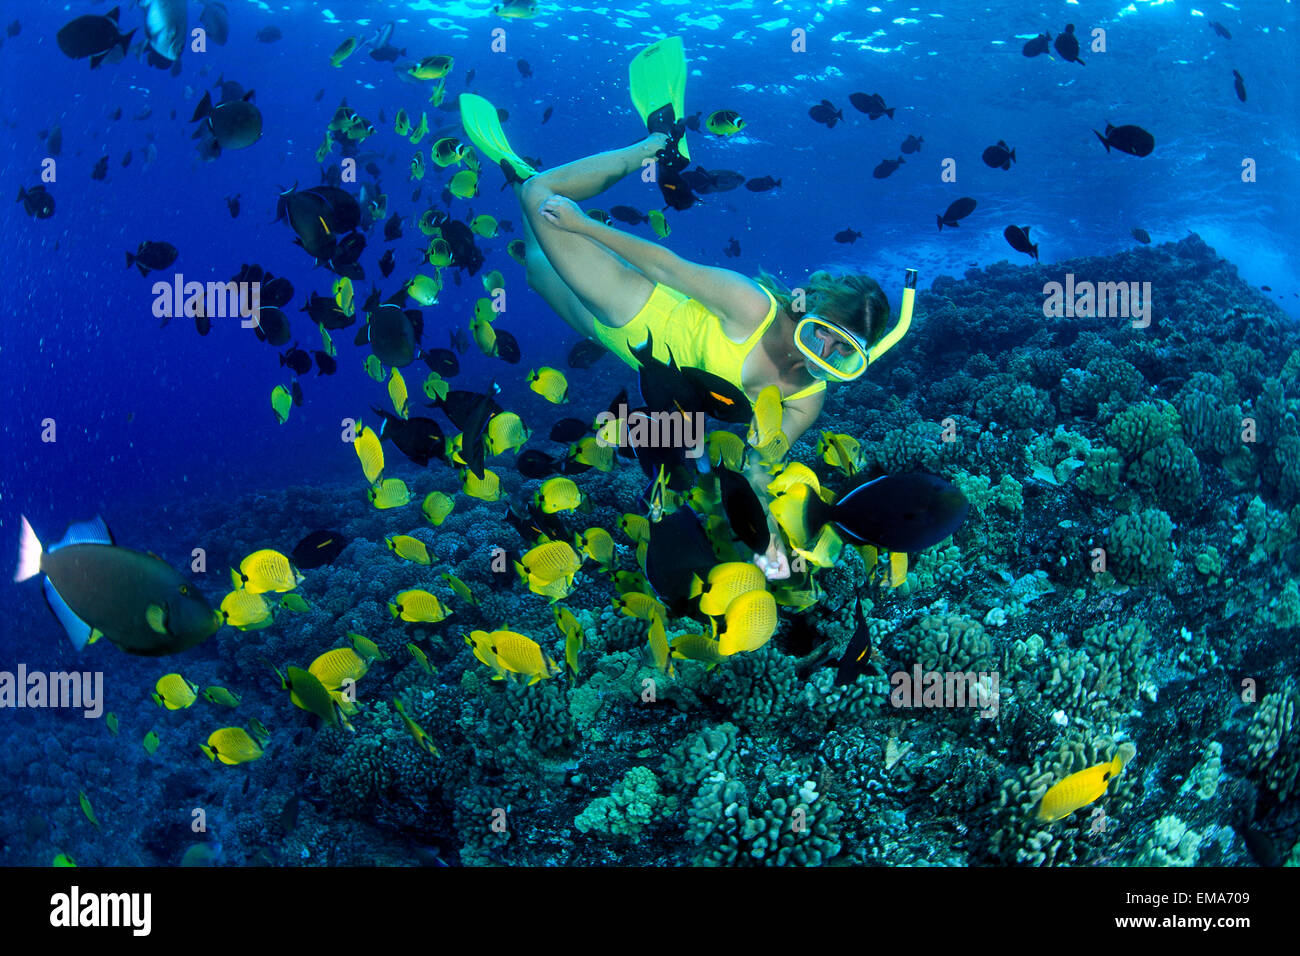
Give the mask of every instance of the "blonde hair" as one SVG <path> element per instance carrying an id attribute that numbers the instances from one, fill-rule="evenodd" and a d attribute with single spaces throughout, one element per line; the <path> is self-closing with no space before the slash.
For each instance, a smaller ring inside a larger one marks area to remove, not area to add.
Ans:
<path id="1" fill-rule="evenodd" d="M 866 275 L 853 273 L 834 275 L 822 269 L 811 274 L 805 288 L 805 313 L 814 313 L 862 337 L 868 345 L 874 344 L 884 336 L 889 324 L 890 310 L 887 298 L 877 282 Z M 784 311 L 798 321 L 801 315 L 792 308 L 793 292 L 778 279 L 764 270 L 754 279 L 770 292 Z"/>

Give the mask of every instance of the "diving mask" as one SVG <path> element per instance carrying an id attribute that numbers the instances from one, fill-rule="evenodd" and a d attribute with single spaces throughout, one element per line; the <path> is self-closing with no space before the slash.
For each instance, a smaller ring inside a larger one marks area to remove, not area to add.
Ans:
<path id="1" fill-rule="evenodd" d="M 809 314 L 797 323 L 794 336 L 796 346 L 809 363 L 809 372 L 819 379 L 831 379 L 843 382 L 852 381 L 860 377 L 871 363 L 877 360 L 898 342 L 909 328 L 912 315 L 917 271 L 908 268 L 898 322 L 875 346 L 868 347 L 861 338 L 848 330 L 816 314 Z"/>

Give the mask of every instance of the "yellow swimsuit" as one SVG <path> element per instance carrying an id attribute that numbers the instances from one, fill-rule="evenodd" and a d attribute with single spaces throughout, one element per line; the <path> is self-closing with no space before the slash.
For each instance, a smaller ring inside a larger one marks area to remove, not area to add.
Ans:
<path id="1" fill-rule="evenodd" d="M 742 389 L 742 373 L 745 360 L 777 315 L 777 302 L 767 289 L 762 289 L 769 300 L 769 311 L 757 329 L 742 343 L 732 342 L 723 332 L 719 318 L 697 301 L 661 283 L 657 283 L 648 301 L 631 321 L 620 327 L 611 327 L 597 321 L 594 330 L 596 339 L 631 367 L 640 368 L 630 349 L 644 344 L 648 334 L 653 335 L 653 355 L 667 363 L 670 351 L 678 366 L 700 368 L 717 375 Z M 785 397 L 784 402 L 803 398 L 825 389 L 825 381 L 819 381 Z"/>

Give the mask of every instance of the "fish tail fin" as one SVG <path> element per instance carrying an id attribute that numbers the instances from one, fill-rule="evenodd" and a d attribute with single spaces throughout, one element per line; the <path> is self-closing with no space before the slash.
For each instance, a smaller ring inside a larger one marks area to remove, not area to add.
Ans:
<path id="1" fill-rule="evenodd" d="M 119 34 L 119 41 L 117 45 L 120 49 L 124 58 L 128 50 L 129 44 L 137 29 L 134 28 L 125 34 Z"/>
<path id="2" fill-rule="evenodd" d="M 19 551 L 19 562 L 14 578 L 15 582 L 26 581 L 39 573 L 43 547 L 26 518 L 21 516 L 21 535 Z"/>
<path id="3" fill-rule="evenodd" d="M 1016 150 L 1013 148 L 1010 152 L 1009 156 L 1012 161 L 1016 161 Z"/>
<path id="4" fill-rule="evenodd" d="M 24 200 L 27 196 L 27 192 L 25 187 L 20 187 L 19 193 L 16 201 L 20 202 Z"/>
<path id="5" fill-rule="evenodd" d="M 205 91 L 203 96 L 196 108 L 190 122 L 195 122 L 210 114 L 212 107 L 210 92 Z"/>
<path id="6" fill-rule="evenodd" d="M 1076 56 L 1075 61 L 1077 63 L 1081 66 L 1085 66 L 1086 65 L 1084 61 Z"/>
<path id="7" fill-rule="evenodd" d="M 1105 147 L 1108 154 L 1110 151 L 1110 145 L 1107 139 L 1101 134 L 1094 130 L 1093 129 L 1094 134 Z"/>
<path id="8" fill-rule="evenodd" d="M 1038 244 L 1032 244 L 1030 248 L 1035 261 L 1039 261 L 1039 256 L 1038 251 L 1039 247 Z"/>
<path id="9" fill-rule="evenodd" d="M 939 231 L 942 231 L 943 225 L 943 219 L 941 215 L 936 215 L 936 220 L 938 227 Z"/>
<path id="10" fill-rule="evenodd" d="M 889 108 L 884 111 L 887 116 L 892 120 L 893 120 L 896 108 Z"/>

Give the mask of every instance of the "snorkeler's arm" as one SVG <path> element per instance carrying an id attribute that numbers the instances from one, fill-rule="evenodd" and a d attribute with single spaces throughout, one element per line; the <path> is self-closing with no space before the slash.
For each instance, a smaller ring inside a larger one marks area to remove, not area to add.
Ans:
<path id="1" fill-rule="evenodd" d="M 696 264 L 681 257 L 665 247 L 593 220 L 589 219 L 579 227 L 582 234 L 603 245 L 643 273 L 650 281 L 663 284 L 697 301 L 721 320 L 725 331 L 732 334 L 747 335 L 759 326 L 766 317 L 770 304 L 761 287 L 753 280 L 735 271 Z"/>

